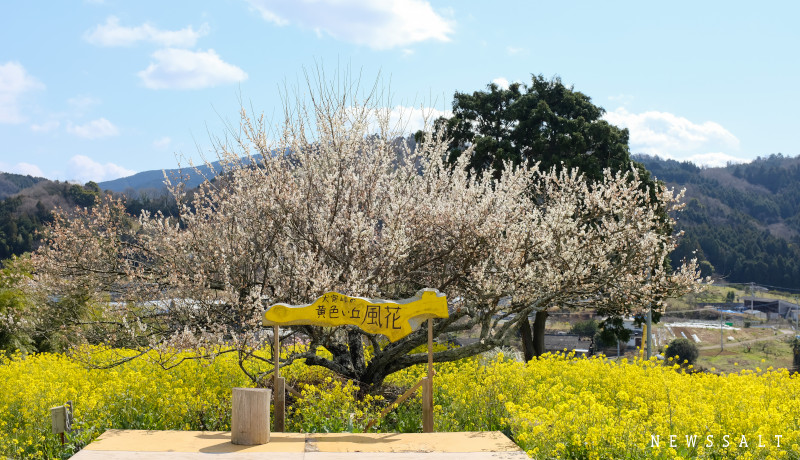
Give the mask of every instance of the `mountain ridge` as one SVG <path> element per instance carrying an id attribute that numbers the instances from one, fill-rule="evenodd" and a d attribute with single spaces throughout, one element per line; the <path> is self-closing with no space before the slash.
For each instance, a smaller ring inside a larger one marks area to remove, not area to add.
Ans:
<path id="1" fill-rule="evenodd" d="M 165 173 L 167 178 L 183 178 L 188 189 L 196 187 L 207 178 L 212 178 L 217 174 L 214 172 L 220 169 L 220 162 L 218 161 L 208 165 L 204 164 L 196 167 L 176 168 L 172 169 L 143 171 L 129 176 L 98 183 L 101 189 L 121 193 L 132 190 L 139 192 L 144 190 L 155 191 L 166 190 L 165 179 Z"/>
<path id="2" fill-rule="evenodd" d="M 673 187 L 686 189 L 685 210 L 676 215 L 676 229 L 685 233 L 673 255 L 674 261 L 696 256 L 703 265 L 705 272 L 732 282 L 751 282 L 792 289 L 800 289 L 800 157 L 786 157 L 781 154 L 774 154 L 746 164 L 734 164 L 723 167 L 701 168 L 691 163 L 640 155 L 635 157 L 658 179 Z"/>
<path id="3" fill-rule="evenodd" d="M 675 188 L 686 188 L 685 209 L 676 215 L 676 230 L 685 232 L 672 256 L 673 262 L 697 256 L 705 275 L 713 275 L 731 282 L 749 282 L 800 290 L 800 157 L 787 157 L 775 154 L 744 164 L 734 164 L 723 167 L 700 167 L 691 162 L 661 159 L 644 155 L 633 155 L 634 159 L 644 165 L 654 177 Z M 83 186 L 6 173 L 0 174 L 0 244 L 4 239 L 8 244 L 0 249 L 4 255 L 32 249 L 37 244 L 32 234 L 42 224 L 48 221 L 50 211 L 55 206 L 84 205 L 103 190 L 126 195 L 127 211 L 137 215 L 142 209 L 173 215 L 177 211 L 164 186 L 164 170 L 153 170 L 98 184 L 91 182 Z M 165 171 L 170 178 L 182 174 L 187 178 L 189 190 L 224 168 L 218 162 L 196 168 L 171 169 Z"/>

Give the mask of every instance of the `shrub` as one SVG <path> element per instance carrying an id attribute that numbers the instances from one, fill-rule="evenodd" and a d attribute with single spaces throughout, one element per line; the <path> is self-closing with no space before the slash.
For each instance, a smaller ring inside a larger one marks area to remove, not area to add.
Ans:
<path id="1" fill-rule="evenodd" d="M 597 333 L 598 329 L 598 323 L 593 319 L 579 321 L 572 325 L 570 332 L 579 336 L 582 338 L 591 338 Z"/>
<path id="2" fill-rule="evenodd" d="M 683 338 L 678 338 L 671 341 L 665 352 L 665 357 L 669 360 L 671 359 L 677 362 L 685 362 L 688 364 L 694 365 L 699 355 L 699 352 L 695 344 L 687 339 Z"/>

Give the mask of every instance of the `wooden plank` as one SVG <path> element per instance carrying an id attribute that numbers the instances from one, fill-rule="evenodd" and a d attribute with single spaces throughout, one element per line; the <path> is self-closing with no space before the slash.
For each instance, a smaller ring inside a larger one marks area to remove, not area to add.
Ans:
<path id="1" fill-rule="evenodd" d="M 433 415 L 432 392 L 431 380 L 426 377 L 424 377 L 422 386 L 423 390 L 422 397 L 423 395 L 423 433 L 433 433 Z"/>
<path id="2" fill-rule="evenodd" d="M 274 373 L 274 378 L 280 377 L 280 345 L 279 330 L 279 326 L 275 325 L 273 328 L 274 348 L 273 349 Z"/>
<path id="3" fill-rule="evenodd" d="M 408 390 L 395 401 L 384 409 L 378 417 L 377 419 L 370 420 L 365 429 L 365 432 L 368 432 L 370 428 L 398 405 L 403 403 L 407 399 L 424 383 L 425 379 L 423 378 Z"/>
<path id="4" fill-rule="evenodd" d="M 408 335 L 427 318 L 448 318 L 448 312 L 446 296 L 434 289 L 422 289 L 411 298 L 399 300 L 370 299 L 345 295 L 335 292 L 327 292 L 310 304 L 294 305 L 279 303 L 270 306 L 264 314 L 262 324 L 266 326 L 312 325 L 327 327 L 335 327 L 345 325 L 353 325 L 371 334 L 384 334 L 392 343 Z"/>
<path id="5" fill-rule="evenodd" d="M 423 432 L 428 433 L 432 433 L 434 429 L 433 412 L 433 331 L 433 320 L 428 318 L 428 342 L 427 346 L 428 352 L 428 362 L 427 377 L 423 379 L 425 381 L 423 385 Z"/>
<path id="6" fill-rule="evenodd" d="M 285 398 L 285 378 L 280 377 L 275 380 L 274 389 L 273 388 L 274 394 L 274 427 L 273 431 L 278 432 L 285 432 L 285 407 L 286 403 Z"/>
<path id="7" fill-rule="evenodd" d="M 178 460 L 184 459 L 255 460 L 334 460 L 397 460 L 428 459 L 447 460 L 512 459 L 519 460 L 527 458 L 524 452 L 500 432 L 410 433 L 272 433 L 269 443 L 250 447 L 230 444 L 230 432 L 109 430 L 74 456 L 74 460 L 128 459 L 133 460 L 159 459 Z"/>
<path id="8" fill-rule="evenodd" d="M 279 325 L 273 326 L 274 342 L 273 355 L 274 367 L 273 380 L 274 408 L 274 432 L 285 432 L 285 406 L 286 402 L 285 393 L 285 379 L 280 376 L 280 340 Z"/>

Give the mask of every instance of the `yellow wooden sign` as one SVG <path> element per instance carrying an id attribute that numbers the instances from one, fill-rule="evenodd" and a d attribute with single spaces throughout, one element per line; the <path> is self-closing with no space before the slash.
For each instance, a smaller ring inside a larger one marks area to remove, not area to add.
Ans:
<path id="1" fill-rule="evenodd" d="M 263 326 L 310 325 L 331 327 L 346 325 L 354 325 L 369 333 L 386 335 L 393 342 L 411 333 L 425 320 L 432 318 L 447 318 L 448 313 L 446 296 L 434 289 L 423 289 L 411 298 L 398 301 L 353 297 L 334 292 L 327 293 L 317 299 L 312 304 L 300 305 L 275 304 L 269 307 L 264 315 Z"/>

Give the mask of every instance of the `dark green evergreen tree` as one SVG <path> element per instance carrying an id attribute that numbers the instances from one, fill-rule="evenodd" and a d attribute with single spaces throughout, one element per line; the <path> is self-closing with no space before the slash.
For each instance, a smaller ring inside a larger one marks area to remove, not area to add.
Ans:
<path id="1" fill-rule="evenodd" d="M 645 168 L 631 159 L 628 143 L 630 133 L 603 120 L 604 109 L 592 103 L 590 97 L 563 84 L 560 78 L 547 79 L 540 75 L 532 75 L 530 84 L 513 83 L 506 90 L 491 82 L 486 90 L 469 93 L 455 92 L 452 117 L 437 119 L 435 129 L 451 140 L 449 148 L 451 162 L 470 146 L 474 147 L 469 166 L 478 174 L 491 173 L 496 177 L 500 175 L 507 160 L 515 165 L 523 163 L 532 164 L 538 162 L 540 169 L 561 168 L 578 168 L 590 180 L 601 180 L 604 169 L 609 168 L 613 171 L 635 171 L 652 191 L 657 185 Z M 521 323 L 520 331 L 526 360 L 544 353 L 544 332 L 548 312 L 543 310 L 536 313 L 532 327 L 526 320 Z M 664 232 L 672 232 L 671 228 L 665 225 Z"/>

